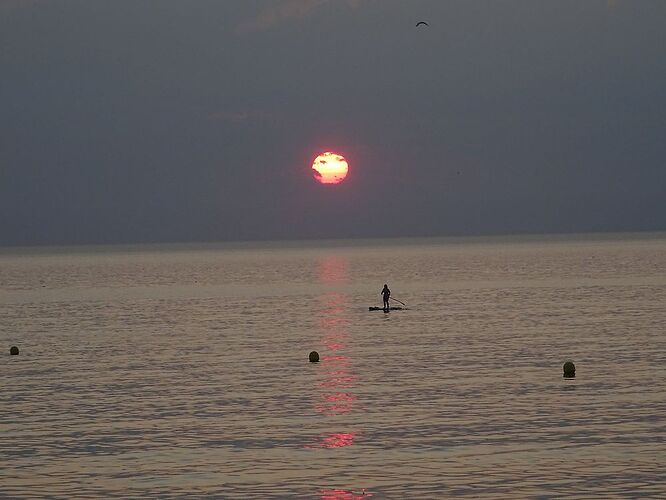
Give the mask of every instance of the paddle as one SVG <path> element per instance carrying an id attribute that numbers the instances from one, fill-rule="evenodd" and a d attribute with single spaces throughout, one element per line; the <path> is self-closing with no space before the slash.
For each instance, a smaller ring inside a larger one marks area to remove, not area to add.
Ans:
<path id="1" fill-rule="evenodd" d="M 401 304 L 406 307 L 406 304 L 403 302 L 399 300 L 392 297 L 389 297 L 390 300 L 393 300 Z"/>

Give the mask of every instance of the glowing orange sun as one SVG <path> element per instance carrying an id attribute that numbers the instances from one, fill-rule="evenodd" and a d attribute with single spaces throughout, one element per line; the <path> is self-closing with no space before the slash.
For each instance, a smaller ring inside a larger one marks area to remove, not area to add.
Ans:
<path id="1" fill-rule="evenodd" d="M 343 156 L 332 152 L 325 152 L 317 157 L 312 164 L 313 176 L 319 183 L 326 184 L 339 184 L 346 178 L 349 167 L 347 162 Z"/>

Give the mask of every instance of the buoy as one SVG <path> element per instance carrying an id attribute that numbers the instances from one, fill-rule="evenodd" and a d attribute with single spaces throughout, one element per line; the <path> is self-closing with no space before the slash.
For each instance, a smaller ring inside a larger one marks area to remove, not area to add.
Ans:
<path id="1" fill-rule="evenodd" d="M 12 346 L 10 349 L 10 355 L 17 355 L 19 354 L 19 350 L 17 346 Z"/>
<path id="2" fill-rule="evenodd" d="M 563 366 L 563 371 L 564 375 L 562 375 L 566 378 L 574 378 L 575 376 L 575 366 L 573 362 L 571 361 L 566 361 Z"/>
<path id="3" fill-rule="evenodd" d="M 309 353 L 309 361 L 313 363 L 318 362 L 319 362 L 319 355 L 317 351 L 313 351 Z"/>

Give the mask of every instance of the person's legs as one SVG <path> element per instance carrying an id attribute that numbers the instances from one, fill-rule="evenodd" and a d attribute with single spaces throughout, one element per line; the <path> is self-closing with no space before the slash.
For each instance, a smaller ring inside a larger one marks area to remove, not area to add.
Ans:
<path id="1" fill-rule="evenodd" d="M 389 302 L 387 298 L 386 298 L 383 300 L 384 304 L 384 308 L 385 310 L 389 310 Z"/>

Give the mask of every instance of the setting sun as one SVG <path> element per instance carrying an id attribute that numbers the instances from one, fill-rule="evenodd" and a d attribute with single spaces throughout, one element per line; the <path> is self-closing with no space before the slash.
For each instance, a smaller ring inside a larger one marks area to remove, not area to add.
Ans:
<path id="1" fill-rule="evenodd" d="M 343 156 L 332 152 L 325 152 L 317 157 L 312 164 L 313 174 L 314 178 L 320 183 L 325 184 L 337 184 L 342 182 L 346 177 L 349 169 L 348 164 Z"/>

